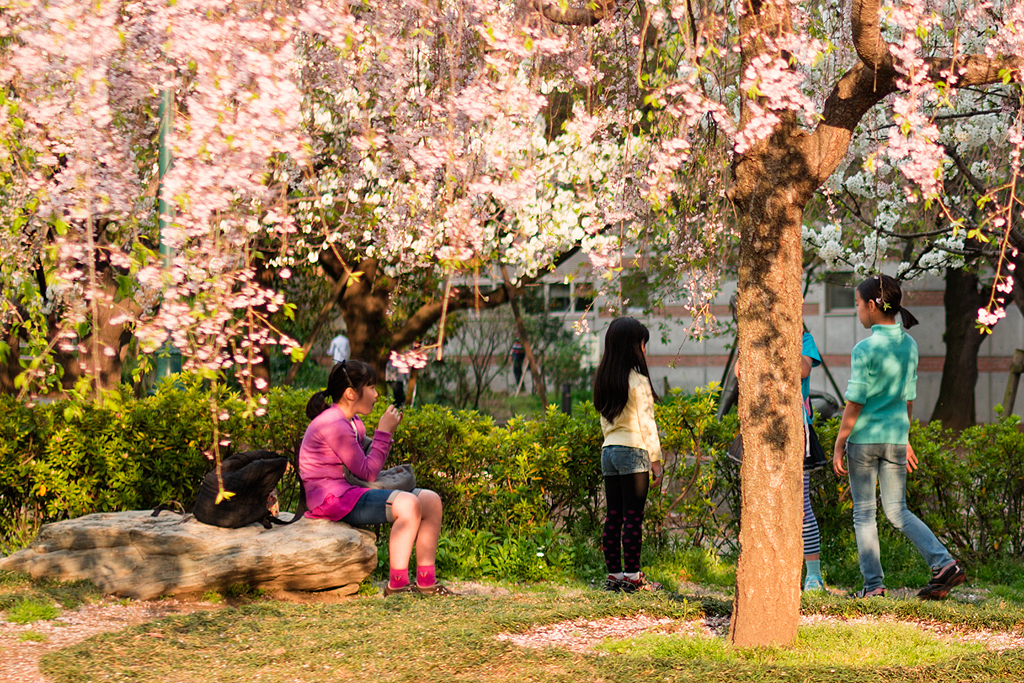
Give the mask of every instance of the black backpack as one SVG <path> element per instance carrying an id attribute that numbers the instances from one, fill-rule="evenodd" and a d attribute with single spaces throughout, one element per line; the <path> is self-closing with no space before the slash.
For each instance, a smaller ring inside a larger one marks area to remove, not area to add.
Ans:
<path id="1" fill-rule="evenodd" d="M 196 519 L 203 523 L 224 528 L 240 528 L 259 521 L 266 528 L 271 528 L 272 523 L 289 524 L 301 518 L 306 508 L 304 491 L 300 480 L 299 508 L 290 522 L 285 522 L 272 515 L 267 506 L 268 498 L 286 471 L 290 460 L 275 452 L 264 450 L 256 450 L 233 454 L 221 462 L 221 474 L 224 490 L 235 494 L 216 503 L 219 488 L 215 469 L 205 475 L 192 510 Z M 159 514 L 162 506 L 154 511 L 153 516 Z"/>

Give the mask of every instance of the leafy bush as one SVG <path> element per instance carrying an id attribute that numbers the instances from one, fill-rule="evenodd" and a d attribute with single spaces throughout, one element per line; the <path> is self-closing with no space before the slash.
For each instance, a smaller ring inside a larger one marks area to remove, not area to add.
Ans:
<path id="1" fill-rule="evenodd" d="M 138 400 L 126 390 L 99 405 L 79 399 L 27 406 L 7 396 L 0 396 L 0 549 L 13 549 L 29 542 L 42 523 L 96 512 L 151 508 L 174 500 L 188 506 L 194 499 L 203 475 L 212 467 L 214 427 L 211 399 L 216 399 L 217 413 L 226 413 L 229 419 L 218 422 L 218 441 L 225 449 L 266 448 L 288 453 L 306 425 L 304 414 L 299 421 L 295 406 L 304 405 L 306 397 L 295 392 L 277 391 L 270 393 L 267 416 L 245 420 L 243 404 L 236 395 L 221 391 L 214 393 L 199 379 L 180 375 L 175 382 L 163 382 L 154 396 Z"/>
<path id="2" fill-rule="evenodd" d="M 915 421 L 911 427 L 910 440 L 920 461 L 919 469 L 907 477 L 908 507 L 924 521 L 956 557 L 977 563 L 1019 557 L 1024 551 L 1024 435 L 1018 430 L 1018 417 L 1010 416 L 995 423 L 975 425 L 959 433 L 943 429 L 939 423 L 923 424 Z M 852 502 L 847 478 L 837 478 L 829 468 L 812 474 L 812 504 L 822 535 L 823 556 L 844 567 L 844 574 L 856 576 L 857 556 L 852 524 Z M 886 570 L 911 569 L 913 565 L 923 565 L 909 541 L 887 523 L 879 506 L 879 531 Z M 816 427 L 826 454 L 832 452 L 839 426 L 838 417 Z"/>
<path id="3" fill-rule="evenodd" d="M 691 395 L 674 389 L 656 409 L 656 420 L 659 426 L 664 457 L 664 482 L 661 490 L 652 489 L 645 521 L 648 538 L 657 541 L 665 540 L 668 534 L 685 539 L 691 547 L 712 547 L 727 551 L 735 548 L 738 536 L 739 510 L 739 467 L 727 455 L 728 448 L 739 428 L 735 414 L 728 415 L 721 423 L 715 419 L 718 394 L 717 383 L 698 389 Z"/>
<path id="4" fill-rule="evenodd" d="M 183 377 L 161 385 L 154 396 L 138 400 L 125 391 L 101 405 L 75 400 L 28 406 L 0 395 L 0 551 L 25 546 L 42 523 L 94 512 L 149 508 L 173 500 L 189 505 L 211 463 L 215 413 L 227 414 L 217 422 L 217 440 L 234 449 L 264 448 L 293 456 L 308 423 L 304 412 L 309 390 L 276 389 L 268 394 L 265 415 L 247 415 L 238 397 L 221 389 L 215 393 L 200 379 Z M 444 535 L 437 562 L 448 571 L 468 576 L 502 576 L 513 579 L 548 578 L 597 567 L 604 485 L 600 472 L 601 431 L 597 412 L 587 402 L 576 404 L 570 417 L 551 407 L 537 419 L 516 418 L 501 427 L 489 416 L 431 405 L 406 411 L 402 427 L 395 435 L 391 463 L 412 462 L 420 485 L 438 491 L 445 503 Z M 960 558 L 988 562 L 1024 553 L 1024 438 L 1012 416 L 998 423 L 973 427 L 959 434 L 915 422 L 911 437 L 923 465 L 908 481 L 909 505 Z M 651 492 L 646 520 L 648 552 L 692 547 L 730 553 L 737 545 L 740 495 L 738 467 L 725 454 L 739 427 L 734 414 L 715 420 L 717 392 L 715 385 L 688 395 L 673 391 L 656 409 L 666 464 L 664 487 Z M 812 503 L 821 530 L 824 558 L 832 582 L 853 585 L 858 574 L 848 482 L 828 469 L 812 474 Z M 923 566 L 912 546 L 886 522 L 878 524 L 887 568 L 916 576 Z M 298 487 L 291 471 L 279 487 L 282 509 L 295 509 Z M 838 418 L 817 426 L 825 452 L 831 452 L 838 428 Z M 385 407 L 383 400 L 366 422 L 372 426 Z"/>
<path id="5" fill-rule="evenodd" d="M 601 434 L 595 410 L 588 403 L 577 408 L 578 417 L 567 417 L 551 407 L 542 420 L 529 421 L 516 418 L 501 428 L 490 418 L 473 411 L 454 411 L 437 405 L 408 410 L 392 446 L 391 462 L 411 462 L 415 467 L 418 483 L 439 493 L 445 502 L 445 524 L 446 528 L 506 529 L 511 533 L 527 532 L 551 521 L 561 527 L 570 527 L 583 520 L 593 524 L 597 516 L 598 493 L 601 482 L 599 462 Z"/>
<path id="6" fill-rule="evenodd" d="M 957 556 L 972 559 L 1003 557 L 1020 557 L 1024 552 L 1024 436 L 1018 428 L 1019 417 L 1009 416 L 995 423 L 976 425 L 958 433 L 942 429 L 940 423 L 925 424 L 915 423 L 911 438 L 922 468 L 908 478 L 908 498 L 911 506 Z"/>

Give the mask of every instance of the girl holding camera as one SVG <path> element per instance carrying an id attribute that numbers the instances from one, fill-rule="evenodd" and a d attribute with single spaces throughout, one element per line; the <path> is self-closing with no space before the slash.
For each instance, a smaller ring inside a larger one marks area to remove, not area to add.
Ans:
<path id="1" fill-rule="evenodd" d="M 389 542 L 389 580 L 384 592 L 385 596 L 406 593 L 433 595 L 451 595 L 450 591 L 435 580 L 435 559 L 442 518 L 442 501 L 434 491 L 416 488 L 410 492 L 394 490 L 362 488 L 351 484 L 345 478 L 345 467 L 362 480 L 375 481 L 383 466 L 392 444 L 392 434 L 402 420 L 402 414 L 390 405 L 381 417 L 368 450 L 362 446 L 366 431 L 360 416 L 370 413 L 378 396 L 376 371 L 368 363 L 352 360 L 336 364 L 329 377 L 327 389 L 314 394 L 307 404 L 306 413 L 311 420 L 300 446 L 299 475 L 305 487 L 308 517 L 341 521 L 354 526 L 363 526 L 390 523 L 392 527 Z M 415 584 L 410 581 L 408 567 L 414 545 L 417 562 Z M 329 406 L 325 400 L 328 395 L 333 400 Z"/>

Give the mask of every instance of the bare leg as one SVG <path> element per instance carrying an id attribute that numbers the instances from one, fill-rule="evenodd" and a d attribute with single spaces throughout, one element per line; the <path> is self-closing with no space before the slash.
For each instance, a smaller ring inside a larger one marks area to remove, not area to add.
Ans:
<path id="1" fill-rule="evenodd" d="M 403 492 L 396 496 L 392 504 L 392 514 L 394 519 L 391 530 L 389 542 L 389 565 L 391 570 L 407 570 L 414 542 L 420 529 L 422 516 L 420 500 L 411 493 Z M 436 553 L 436 537 L 434 547 Z"/>
<path id="2" fill-rule="evenodd" d="M 435 564 L 436 553 L 442 520 L 442 503 L 438 494 L 430 490 L 421 490 L 418 495 L 421 513 L 421 520 L 416 538 L 416 554 L 418 566 L 431 566 Z"/>

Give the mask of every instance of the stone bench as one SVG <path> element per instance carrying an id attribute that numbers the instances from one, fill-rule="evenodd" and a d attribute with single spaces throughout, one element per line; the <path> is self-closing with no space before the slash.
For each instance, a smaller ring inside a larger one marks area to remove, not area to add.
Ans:
<path id="1" fill-rule="evenodd" d="M 259 523 L 237 529 L 224 529 L 200 523 L 191 516 L 164 511 L 156 518 L 148 510 L 113 513 L 98 513 L 43 526 L 37 539 L 27 548 L 0 560 L 0 569 L 27 573 L 33 577 L 66 581 L 89 580 L 105 593 L 138 599 L 149 599 L 162 595 L 202 592 L 242 584 L 270 590 L 299 591 L 335 590 L 337 594 L 352 594 L 377 565 L 377 552 L 374 534 L 335 521 L 302 519 L 293 524 L 264 529 Z"/>

